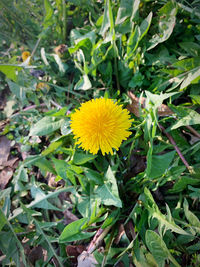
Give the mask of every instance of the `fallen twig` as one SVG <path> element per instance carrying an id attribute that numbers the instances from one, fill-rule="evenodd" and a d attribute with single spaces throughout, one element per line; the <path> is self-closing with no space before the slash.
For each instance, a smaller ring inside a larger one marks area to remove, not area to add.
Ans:
<path id="1" fill-rule="evenodd" d="M 110 230 L 112 226 L 108 226 L 107 228 L 103 229 L 102 228 L 98 229 L 98 230 L 93 239 L 90 243 L 87 249 L 87 253 L 91 254 L 100 244 L 101 242 Z"/>

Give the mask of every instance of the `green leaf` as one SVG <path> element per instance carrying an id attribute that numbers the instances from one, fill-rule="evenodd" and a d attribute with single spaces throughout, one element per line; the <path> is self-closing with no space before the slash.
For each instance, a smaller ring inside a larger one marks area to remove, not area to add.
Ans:
<path id="1" fill-rule="evenodd" d="M 182 90 L 186 88 L 186 87 L 192 83 L 198 83 L 198 82 L 200 79 L 200 67 L 198 68 L 196 68 L 190 71 L 189 73 L 182 83 L 180 87 L 180 90 Z"/>
<path id="2" fill-rule="evenodd" d="M 103 38 L 110 27 L 111 30 L 111 23 L 110 16 L 111 4 L 110 0 L 106 0 L 104 9 L 103 22 L 101 26 L 101 28 L 99 34 L 103 36 Z"/>
<path id="3" fill-rule="evenodd" d="M 199 113 L 198 113 L 190 108 L 183 107 L 179 106 L 175 106 L 170 104 L 169 106 L 172 111 L 176 113 L 180 119 L 176 122 L 169 128 L 172 130 L 176 129 L 182 126 L 192 125 L 199 124 L 200 124 L 200 117 Z"/>
<path id="4" fill-rule="evenodd" d="M 126 59 L 132 58 L 131 57 L 134 53 L 138 46 L 140 39 L 141 34 L 139 26 L 137 25 L 134 30 L 131 34 L 127 42 L 127 52 Z"/>
<path id="5" fill-rule="evenodd" d="M 173 187 L 173 188 L 168 190 L 168 193 L 176 193 L 181 192 L 185 189 L 186 189 L 188 185 L 196 185 L 200 184 L 200 179 L 196 179 L 191 177 L 184 176 L 180 176 L 175 182 L 174 186 Z"/>
<path id="6" fill-rule="evenodd" d="M 117 220 L 119 219 L 120 213 L 120 209 L 117 209 L 113 211 L 112 210 L 111 214 L 108 215 L 108 216 L 101 227 L 103 229 L 104 229 L 109 226 L 114 225 Z"/>
<path id="7" fill-rule="evenodd" d="M 174 266 L 179 267 L 181 267 L 177 262 L 172 256 L 165 243 L 159 235 L 155 232 L 151 230 L 147 230 L 145 236 L 146 243 L 148 248 L 154 257 L 159 267 L 164 267 L 165 265 L 165 261 L 166 259 L 170 259 L 174 265 Z"/>
<path id="8" fill-rule="evenodd" d="M 170 229 L 170 230 L 183 235 L 187 235 L 189 234 L 177 225 L 175 223 L 172 217 L 171 216 L 169 208 L 167 206 L 167 212 L 168 212 L 167 216 L 163 215 L 160 211 L 153 198 L 153 197 L 150 192 L 146 187 L 144 190 L 145 199 L 144 200 L 144 205 L 147 210 L 148 210 L 150 218 L 156 218 L 158 222 L 159 226 L 159 230 L 161 233 L 161 231 L 165 232 L 166 230 Z"/>
<path id="9" fill-rule="evenodd" d="M 160 95 L 156 94 L 152 94 L 151 92 L 147 91 L 145 91 L 145 93 L 147 97 L 147 102 L 149 102 L 153 103 L 154 107 L 157 108 L 162 105 L 163 101 L 176 94 L 178 94 L 178 92 L 168 93 L 164 93 L 163 95 L 162 91 Z"/>
<path id="10" fill-rule="evenodd" d="M 5 199 L 5 198 L 10 196 L 11 191 L 11 187 L 9 187 L 5 189 L 0 191 L 0 200 Z"/>
<path id="11" fill-rule="evenodd" d="M 7 221 L 4 214 L 2 210 L 0 208 L 0 232 L 2 230 L 4 226 L 7 222 Z"/>
<path id="12" fill-rule="evenodd" d="M 160 10 L 158 14 L 159 18 L 159 24 L 158 22 L 159 28 L 159 34 L 154 35 L 150 41 L 150 45 L 147 50 L 149 50 L 153 48 L 159 44 L 165 41 L 169 38 L 173 31 L 175 25 L 177 9 L 175 4 L 174 1 L 167 1 L 167 2 Z"/>
<path id="13" fill-rule="evenodd" d="M 53 158 L 53 163 L 54 163 L 57 174 L 58 175 L 63 179 L 67 181 L 68 179 L 67 173 L 67 169 L 69 169 L 69 165 L 66 161 L 62 160 L 59 160 L 55 158 Z"/>
<path id="14" fill-rule="evenodd" d="M 88 154 L 84 153 L 75 151 L 75 153 L 73 159 L 73 163 L 77 165 L 81 165 L 84 164 L 89 161 L 93 160 L 98 156 L 96 155 L 95 155 L 87 153 Z"/>
<path id="15" fill-rule="evenodd" d="M 63 243 L 66 242 L 71 242 L 85 239 L 89 238 L 95 234 L 92 232 L 83 232 L 81 227 L 89 220 L 86 218 L 82 218 L 67 225 L 64 229 L 59 238 L 59 242 Z"/>
<path id="16" fill-rule="evenodd" d="M 88 180 L 93 181 L 96 183 L 94 184 L 99 184 L 99 185 L 103 184 L 103 179 L 102 174 L 101 176 L 98 172 L 88 168 L 85 168 L 84 171 L 85 174 L 88 179 Z"/>
<path id="17" fill-rule="evenodd" d="M 63 140 L 62 139 L 51 143 L 48 147 L 47 149 L 46 147 L 46 149 L 42 151 L 42 155 L 45 156 L 51 153 L 56 152 L 57 149 L 63 144 Z"/>
<path id="18" fill-rule="evenodd" d="M 74 194 L 75 194 L 75 191 L 73 187 L 66 187 L 68 188 L 63 188 L 53 192 L 51 192 L 42 196 L 43 197 L 39 197 L 35 200 L 30 203 L 31 204 L 26 205 L 26 208 L 31 208 L 41 204 L 41 202 L 45 201 L 50 198 L 54 198 L 58 196 L 57 195 L 63 192 L 70 192 Z M 13 211 L 13 215 L 9 217 L 9 221 L 15 218 L 23 213 L 23 209 L 19 208 L 17 208 L 17 209 Z"/>
<path id="19" fill-rule="evenodd" d="M 76 84 L 74 88 L 74 90 L 87 90 L 91 89 L 92 85 L 89 79 L 88 75 L 84 74 L 81 78 Z"/>
<path id="20" fill-rule="evenodd" d="M 148 174 L 147 174 L 149 178 L 153 179 L 161 176 L 167 171 L 173 159 L 176 152 L 177 151 L 173 151 L 160 155 L 152 155 L 151 169 L 150 169 Z"/>
<path id="21" fill-rule="evenodd" d="M 96 190 L 97 195 L 101 198 L 102 203 L 109 206 L 112 205 L 122 208 L 122 203 L 119 197 L 118 189 L 115 177 L 110 166 L 109 166 L 107 171 L 105 175 L 104 185 L 98 187 Z"/>
<path id="22" fill-rule="evenodd" d="M 140 26 L 140 42 L 141 40 L 147 33 L 151 24 L 152 17 L 153 13 L 151 11 L 148 16 L 143 20 Z"/>
<path id="23" fill-rule="evenodd" d="M 196 104 L 200 105 L 200 95 L 189 95 L 189 97 L 191 97 L 194 104 Z"/>
<path id="24" fill-rule="evenodd" d="M 46 15 L 45 13 L 44 24 L 44 29 L 45 29 L 54 23 L 53 19 L 52 18 L 54 10 L 53 9 L 49 0 L 44 0 L 44 4 Z"/>
<path id="25" fill-rule="evenodd" d="M 131 1 L 133 0 L 121 0 L 119 10 L 118 8 L 117 17 L 115 23 L 116 25 L 121 24 L 128 18 L 131 17 L 131 19 L 133 19 L 138 11 L 139 10 L 139 6 L 140 2 L 139 0 Z"/>
<path id="26" fill-rule="evenodd" d="M 23 67 L 21 66 L 16 65 L 4 64 L 0 64 L 0 71 L 5 74 L 8 79 L 10 79 L 15 82 L 17 81 L 17 72 L 23 69 Z"/>
<path id="27" fill-rule="evenodd" d="M 183 206 L 185 214 L 186 217 L 190 224 L 195 227 L 198 232 L 200 233 L 200 222 L 197 216 L 194 214 L 189 210 L 189 206 L 186 197 L 184 200 Z"/>
<path id="28" fill-rule="evenodd" d="M 31 127 L 29 135 L 32 136 L 41 136 L 49 134 L 59 129 L 61 126 L 64 120 L 65 119 L 56 120 L 55 118 L 51 117 L 45 117 L 40 120 L 34 125 Z"/>
<path id="29" fill-rule="evenodd" d="M 34 201 L 30 202 L 32 203 L 31 205 L 32 207 L 44 209 L 49 210 L 54 210 L 61 211 L 61 210 L 53 205 L 49 202 L 48 202 L 46 198 L 46 194 L 38 187 L 36 185 L 32 185 L 31 188 L 31 195 L 33 199 L 34 197 Z M 33 204 L 34 203 L 36 204 Z"/>
<path id="30" fill-rule="evenodd" d="M 7 79 L 7 82 L 11 91 L 19 100 L 24 101 L 26 98 L 26 88 L 20 85 L 18 85 L 18 84 Z"/>

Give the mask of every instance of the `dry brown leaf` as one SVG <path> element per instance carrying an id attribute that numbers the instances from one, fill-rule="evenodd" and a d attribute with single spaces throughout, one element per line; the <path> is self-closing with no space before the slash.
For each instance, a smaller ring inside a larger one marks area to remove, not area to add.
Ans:
<path id="1" fill-rule="evenodd" d="M 68 256 L 70 261 L 74 264 L 77 264 L 77 259 L 80 254 L 85 250 L 85 247 L 82 245 L 70 245 L 66 246 L 66 252 Z"/>
<path id="2" fill-rule="evenodd" d="M 78 259 L 78 263 L 77 267 L 96 267 L 96 264 L 98 264 L 96 260 L 93 255 L 94 254 L 90 254 L 85 251 L 84 251 L 79 255 Z"/>
<path id="3" fill-rule="evenodd" d="M 6 187 L 13 175 L 13 172 L 12 168 L 8 167 L 5 167 L 0 173 L 0 189 L 2 190 L 6 188 Z"/>
<path id="4" fill-rule="evenodd" d="M 60 57 L 64 56 L 63 55 L 67 50 L 67 46 L 64 44 L 62 44 L 54 48 L 54 52 Z"/>
<path id="5" fill-rule="evenodd" d="M 10 147 L 11 141 L 6 138 L 6 136 L 0 136 L 0 166 L 5 166 L 4 164 L 7 162 L 10 151 Z"/>
<path id="6" fill-rule="evenodd" d="M 35 247 L 32 249 L 31 250 L 28 255 L 28 258 L 31 263 L 35 266 L 35 262 L 40 259 L 44 260 L 42 261 L 47 261 L 47 252 L 43 247 L 39 245 L 40 246 Z"/>
<path id="7" fill-rule="evenodd" d="M 132 104 L 129 104 L 127 107 L 127 109 L 137 117 L 140 117 L 140 106 L 141 108 L 145 108 L 145 106 L 146 98 L 142 97 L 140 98 L 136 97 L 133 93 L 129 91 L 128 94 L 128 95 L 131 99 L 132 100 Z M 163 104 L 158 108 L 158 115 L 161 116 L 168 116 L 173 114 L 173 113 L 169 107 L 167 105 Z"/>
<path id="8" fill-rule="evenodd" d="M 78 217 L 68 210 L 65 210 L 64 213 L 64 224 L 66 224 L 66 225 L 79 219 Z"/>
<path id="9" fill-rule="evenodd" d="M 121 238 L 125 232 L 123 224 L 120 224 L 119 226 L 118 233 L 114 241 L 114 245 L 115 243 L 116 245 L 120 242 Z"/>

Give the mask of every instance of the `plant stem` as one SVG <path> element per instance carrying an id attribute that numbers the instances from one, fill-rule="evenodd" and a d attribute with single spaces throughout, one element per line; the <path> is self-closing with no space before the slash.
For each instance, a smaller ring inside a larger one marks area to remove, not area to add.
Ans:
<path id="1" fill-rule="evenodd" d="M 66 12 L 66 5 L 65 0 L 62 0 L 62 4 L 63 18 L 63 40 L 65 43 L 66 39 L 66 35 L 67 27 Z"/>
<path id="2" fill-rule="evenodd" d="M 166 135 L 170 142 L 174 147 L 179 156 L 184 164 L 186 166 L 190 173 L 192 172 L 192 170 L 188 163 L 181 152 L 172 136 L 167 132 L 166 132 L 165 128 L 161 125 L 159 123 L 159 127 L 164 134 Z"/>
<path id="3" fill-rule="evenodd" d="M 31 54 L 31 58 L 33 58 L 34 55 L 39 44 L 41 40 L 41 37 L 38 38 L 40 39 L 38 39 L 34 48 Z"/>
<path id="4" fill-rule="evenodd" d="M 200 138 L 200 134 L 192 127 L 188 125 L 185 127 L 188 128 L 196 137 Z"/>
<path id="5" fill-rule="evenodd" d="M 90 243 L 87 249 L 87 253 L 91 254 L 100 244 L 101 242 L 110 230 L 112 226 L 108 226 L 108 227 L 104 229 L 100 228 L 95 235 L 93 239 Z"/>

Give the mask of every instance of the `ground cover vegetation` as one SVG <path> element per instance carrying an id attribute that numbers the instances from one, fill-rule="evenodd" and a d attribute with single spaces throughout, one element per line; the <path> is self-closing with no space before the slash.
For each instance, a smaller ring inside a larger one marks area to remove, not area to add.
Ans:
<path id="1" fill-rule="evenodd" d="M 0 130 L 0 258 L 1 266 L 92 266 L 145 267 L 200 266 L 200 96 L 199 92 L 200 68 L 200 0 L 165 1 L 137 0 L 68 0 L 16 0 L 10 1 L 0 0 L 0 7 Z"/>

